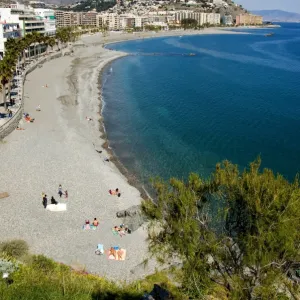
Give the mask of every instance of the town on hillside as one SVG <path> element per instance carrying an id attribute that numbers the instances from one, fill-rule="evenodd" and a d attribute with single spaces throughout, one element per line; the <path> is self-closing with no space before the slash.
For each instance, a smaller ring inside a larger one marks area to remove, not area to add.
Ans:
<path id="1" fill-rule="evenodd" d="M 240 5 L 236 4 L 230 0 L 172 0 L 168 1 L 138 0 L 129 1 L 123 0 L 117 0 L 117 2 L 109 0 L 96 1 L 92 0 L 81 1 L 74 4 L 60 5 L 47 3 L 39 1 L 31 1 L 22 3 L 3 0 L 7 2 L 0 3 L 0 21 L 2 25 L 0 31 L 0 54 L 2 58 L 5 52 L 4 45 L 5 41 L 9 38 L 13 38 L 24 37 L 27 33 L 38 32 L 46 36 L 55 36 L 56 28 L 63 27 L 75 27 L 86 26 L 102 28 L 109 31 L 114 31 L 125 30 L 129 31 L 158 30 L 169 30 L 183 27 L 182 21 L 188 19 L 195 28 L 214 26 L 238 26 L 259 25 L 263 24 L 263 17 L 251 14 Z"/>

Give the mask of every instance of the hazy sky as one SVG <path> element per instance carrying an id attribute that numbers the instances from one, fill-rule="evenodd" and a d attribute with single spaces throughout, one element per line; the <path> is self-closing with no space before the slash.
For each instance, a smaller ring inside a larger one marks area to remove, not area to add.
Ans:
<path id="1" fill-rule="evenodd" d="M 236 0 L 235 2 L 239 4 L 242 4 L 246 9 L 251 10 L 275 9 L 279 9 L 287 11 L 300 13 L 300 0 Z"/>

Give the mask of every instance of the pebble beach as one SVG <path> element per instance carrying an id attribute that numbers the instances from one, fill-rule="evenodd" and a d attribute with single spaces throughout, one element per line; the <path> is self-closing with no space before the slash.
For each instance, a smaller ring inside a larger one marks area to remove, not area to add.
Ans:
<path id="1" fill-rule="evenodd" d="M 127 54 L 102 48 L 103 44 L 125 40 L 170 35 L 201 34 L 234 34 L 227 31 L 212 29 L 201 31 L 177 31 L 173 32 L 128 34 L 112 33 L 105 38 L 100 34 L 82 37 L 74 47 L 74 54 L 51 60 L 27 75 L 24 88 L 25 111 L 35 118 L 34 124 L 21 121 L 20 126 L 26 130 L 16 130 L 0 142 L 0 162 L 1 166 L 0 179 L 0 192 L 8 192 L 10 196 L 0 200 L 0 213 L 1 219 L 0 240 L 21 239 L 27 241 L 32 253 L 43 254 L 57 261 L 76 267 L 84 268 L 89 272 L 117 281 L 132 281 L 154 272 L 156 264 L 151 260 L 145 268 L 143 262 L 148 256 L 146 225 L 123 237 L 113 235 L 111 229 L 122 221 L 115 215 L 119 211 L 141 203 L 141 193 L 128 183 L 127 179 L 112 162 L 104 161 L 110 155 L 103 146 L 105 140 L 102 133 L 101 98 L 98 81 L 101 70 L 106 64 Z M 106 255 L 95 255 L 95 249 L 100 242 L 106 250 L 115 245 L 127 250 L 125 261 L 108 260 Z M 52 212 L 42 208 L 42 192 L 48 194 L 48 202 L 53 195 L 56 200 L 67 204 L 67 212 Z M 83 230 L 82 226 L 87 218 L 91 221 L 96 217 L 99 221 L 99 227 L 95 230 Z M 60 199 L 57 193 L 59 184 L 68 191 L 69 197 Z M 108 191 L 118 187 L 122 197 L 111 196 Z M 35 111 L 39 104 L 42 111 Z M 93 119 L 88 122 L 87 117 Z"/>

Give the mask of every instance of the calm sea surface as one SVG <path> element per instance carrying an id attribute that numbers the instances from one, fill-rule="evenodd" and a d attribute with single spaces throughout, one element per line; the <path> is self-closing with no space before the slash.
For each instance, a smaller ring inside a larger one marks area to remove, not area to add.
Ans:
<path id="1" fill-rule="evenodd" d="M 167 179 L 172 176 L 184 178 L 192 171 L 207 176 L 213 171 L 216 163 L 222 160 L 227 159 L 244 167 L 258 155 L 262 157 L 263 165 L 292 179 L 300 169 L 300 24 L 282 24 L 282 28 L 269 30 L 249 30 L 250 35 L 218 35 L 171 37 L 141 40 L 115 44 L 108 47 L 132 53 L 164 53 L 160 56 L 145 56 L 139 55 L 129 56 L 115 61 L 105 69 L 102 85 L 104 101 L 103 115 L 110 146 L 124 166 L 144 183 L 148 183 L 150 177 L 159 176 Z M 276 34 L 272 37 L 264 37 L 270 31 Z M 195 56 L 172 55 L 195 53 Z"/>

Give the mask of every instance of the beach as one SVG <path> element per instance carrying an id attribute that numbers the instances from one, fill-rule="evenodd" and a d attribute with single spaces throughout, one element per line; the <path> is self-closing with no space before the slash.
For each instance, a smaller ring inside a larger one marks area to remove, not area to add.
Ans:
<path id="1" fill-rule="evenodd" d="M 128 183 L 127 179 L 112 162 L 104 161 L 110 155 L 104 146 L 105 140 L 103 133 L 101 110 L 101 93 L 98 82 L 101 70 L 108 63 L 127 54 L 103 48 L 101 44 L 133 39 L 175 35 L 202 34 L 240 34 L 223 30 L 209 29 L 203 31 L 180 31 L 156 33 L 140 33 L 132 34 L 112 33 L 105 38 L 100 34 L 82 37 L 74 46 L 74 56 L 65 56 L 45 63 L 42 67 L 35 70 L 27 76 L 24 88 L 25 111 L 35 118 L 35 123 L 27 123 L 23 122 L 19 125 L 26 130 L 16 130 L 0 142 L 1 184 L 0 192 L 8 192 L 10 196 L 0 200 L 1 221 L 0 240 L 21 239 L 27 241 L 32 253 L 43 254 L 55 260 L 72 266 L 85 268 L 89 272 L 104 276 L 113 280 L 135 280 L 153 272 L 157 266 L 152 259 L 144 269 L 143 261 L 148 257 L 146 225 L 121 238 L 112 234 L 112 227 L 120 225 L 121 219 L 116 217 L 116 212 L 141 203 L 140 191 Z M 94 252 L 98 244 L 103 244 L 106 250 L 115 245 L 127 250 L 126 261 L 110 261 L 105 255 L 97 256 Z M 49 212 L 42 207 L 42 192 L 46 193 L 49 201 L 52 196 L 59 201 L 67 204 L 67 212 Z M 83 230 L 82 226 L 87 218 L 91 221 L 96 217 L 99 221 L 99 228 L 95 230 Z M 57 193 L 59 184 L 68 191 L 69 197 L 60 199 Z M 108 191 L 118 187 L 122 197 L 111 196 Z M 40 104 L 41 112 L 35 111 Z"/>

